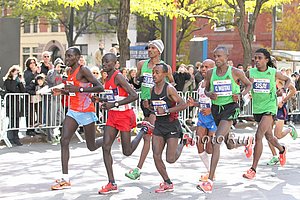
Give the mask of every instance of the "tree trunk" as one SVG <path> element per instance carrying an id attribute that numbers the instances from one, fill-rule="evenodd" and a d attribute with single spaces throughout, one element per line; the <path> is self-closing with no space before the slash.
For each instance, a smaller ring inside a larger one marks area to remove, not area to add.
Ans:
<path id="1" fill-rule="evenodd" d="M 130 42 L 127 36 L 127 32 L 128 28 L 130 13 L 130 0 L 121 0 L 120 3 L 119 12 L 117 30 L 117 35 L 119 44 L 120 56 L 119 60 L 120 64 L 121 69 L 122 68 L 126 67 L 126 60 L 128 60 L 130 59 L 130 55 L 129 46 Z"/>

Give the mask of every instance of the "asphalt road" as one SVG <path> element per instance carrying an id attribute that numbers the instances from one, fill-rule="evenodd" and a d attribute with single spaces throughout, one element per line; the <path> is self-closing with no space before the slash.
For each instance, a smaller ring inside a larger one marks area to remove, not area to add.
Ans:
<path id="1" fill-rule="evenodd" d="M 233 200 L 248 199 L 256 199 L 289 200 L 300 199 L 300 138 L 293 140 L 288 136 L 280 141 L 288 145 L 287 163 L 284 167 L 276 166 L 272 167 L 265 165 L 272 156 L 264 139 L 264 151 L 257 170 L 257 177 L 253 180 L 246 180 L 241 176 L 251 165 L 253 159 L 247 159 L 243 152 L 243 148 L 228 150 L 224 144 L 221 148 L 221 156 L 216 173 L 216 180 L 214 184 L 214 190 L 212 194 L 205 194 L 195 188 L 200 175 L 204 173 L 205 169 L 197 153 L 196 147 L 185 147 L 181 156 L 175 164 L 166 164 L 169 175 L 174 184 L 175 191 L 156 195 L 154 191 L 162 180 L 155 167 L 152 157 L 152 153 L 149 154 L 142 170 L 141 180 L 131 181 L 124 174 L 131 168 L 136 166 L 142 146 L 142 142 L 131 157 L 122 156 L 120 144 L 116 141 L 113 146 L 112 150 L 114 161 L 113 165 L 115 176 L 120 192 L 115 194 L 103 196 L 98 194 L 98 189 L 107 183 L 107 178 L 101 148 L 91 153 L 86 147 L 84 143 L 79 143 L 74 139 L 71 145 L 71 157 L 69 165 L 69 169 L 72 185 L 71 189 L 51 192 L 50 187 L 54 180 L 60 177 L 61 170 L 60 163 L 60 145 L 55 146 L 45 143 L 26 144 L 20 147 L 8 148 L 0 145 L 0 199 L 10 199 L 51 200 L 64 199 L 68 200 L 103 199 L 143 199 L 147 200 L 162 199 L 228 199 Z M 238 134 L 254 134 L 255 127 L 241 127 L 233 131 Z"/>

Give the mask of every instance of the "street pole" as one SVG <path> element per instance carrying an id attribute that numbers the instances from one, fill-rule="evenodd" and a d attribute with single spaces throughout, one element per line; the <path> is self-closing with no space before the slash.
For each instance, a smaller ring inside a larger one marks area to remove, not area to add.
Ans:
<path id="1" fill-rule="evenodd" d="M 70 39 L 69 43 L 69 47 L 74 45 L 73 42 L 73 35 L 74 19 L 74 7 L 71 7 L 70 17 L 69 26 L 69 41 Z"/>
<path id="2" fill-rule="evenodd" d="M 274 6 L 272 10 L 272 46 L 271 44 L 272 50 L 275 50 L 276 46 L 276 6 Z"/>

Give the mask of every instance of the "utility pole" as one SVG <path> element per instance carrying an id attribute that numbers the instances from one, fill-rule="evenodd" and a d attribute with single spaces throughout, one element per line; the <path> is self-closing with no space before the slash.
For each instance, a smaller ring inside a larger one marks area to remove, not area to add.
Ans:
<path id="1" fill-rule="evenodd" d="M 271 44 L 272 50 L 275 50 L 276 46 L 276 6 L 274 6 L 272 10 L 272 46 Z"/>
<path id="2" fill-rule="evenodd" d="M 73 31 L 74 25 L 74 7 L 71 7 L 70 15 L 69 26 L 69 39 L 68 43 L 69 47 L 74 45 L 73 42 L 73 35 L 74 29 Z"/>

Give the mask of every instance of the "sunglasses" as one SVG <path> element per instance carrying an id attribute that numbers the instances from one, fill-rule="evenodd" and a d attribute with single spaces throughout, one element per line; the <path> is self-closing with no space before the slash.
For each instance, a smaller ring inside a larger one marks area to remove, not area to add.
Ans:
<path id="1" fill-rule="evenodd" d="M 30 64 L 36 64 L 36 62 L 35 61 L 31 61 Z"/>
<path id="2" fill-rule="evenodd" d="M 44 58 L 49 58 L 49 56 L 44 56 Z"/>
<path id="3" fill-rule="evenodd" d="M 93 72 L 93 74 L 100 74 L 97 72 Z"/>

